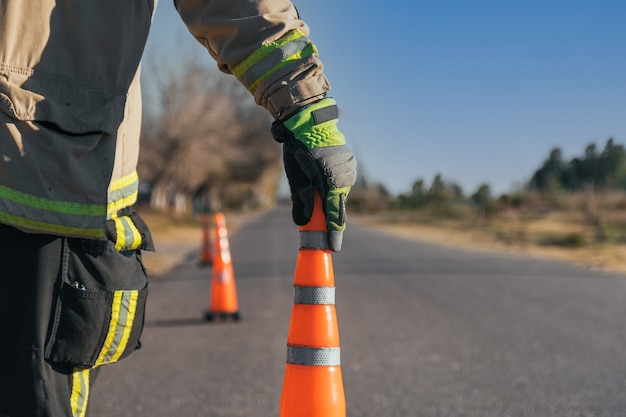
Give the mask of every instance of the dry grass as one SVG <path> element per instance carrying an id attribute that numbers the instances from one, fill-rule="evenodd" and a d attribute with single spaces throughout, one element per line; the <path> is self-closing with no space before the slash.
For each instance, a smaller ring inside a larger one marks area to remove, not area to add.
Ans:
<path id="1" fill-rule="evenodd" d="M 487 219 L 466 214 L 452 219 L 440 218 L 427 213 L 413 212 L 386 213 L 378 216 L 352 216 L 353 220 L 362 222 L 389 232 L 411 238 L 459 247 L 523 253 L 538 257 L 549 258 L 626 274 L 626 196 L 623 192 L 590 197 L 585 195 L 558 195 L 558 208 L 547 208 L 540 204 L 501 211 Z"/>
<path id="2" fill-rule="evenodd" d="M 153 252 L 144 251 L 142 254 L 142 260 L 150 276 L 152 277 L 164 274 L 183 261 L 187 254 L 197 248 L 199 249 L 202 242 L 202 224 L 200 218 L 180 217 L 176 217 L 163 213 L 141 210 L 140 212 L 141 216 L 148 226 L 151 232 L 157 251 Z"/>
<path id="3" fill-rule="evenodd" d="M 446 226 L 432 226 L 416 224 L 392 224 L 383 222 L 369 217 L 364 223 L 384 231 L 409 238 L 456 247 L 472 249 L 479 249 L 523 253 L 538 257 L 554 259 L 569 262 L 576 264 L 618 272 L 626 273 L 626 245 L 611 244 L 580 247 L 575 248 L 534 244 L 521 241 L 516 242 L 512 241 L 504 242 L 489 231 L 477 229 L 471 230 Z M 362 217 L 356 221 L 365 221 Z"/>
<path id="4" fill-rule="evenodd" d="M 156 252 L 142 252 L 143 262 L 150 276 L 154 277 L 164 274 L 180 263 L 190 254 L 201 249 L 203 241 L 203 219 L 199 217 L 182 216 L 177 218 L 166 213 L 143 210 L 139 213 L 150 229 L 156 248 Z M 236 232 L 243 224 L 255 216 L 262 213 L 225 213 L 228 234 Z M 209 221 L 213 219 L 209 217 Z"/>

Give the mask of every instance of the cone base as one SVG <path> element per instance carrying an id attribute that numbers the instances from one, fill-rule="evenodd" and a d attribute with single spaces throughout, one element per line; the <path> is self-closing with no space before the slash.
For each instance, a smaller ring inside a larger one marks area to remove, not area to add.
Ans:
<path id="1" fill-rule="evenodd" d="M 287 364 L 286 368 L 280 408 L 280 417 L 346 417 L 346 405 L 341 370 L 340 366 L 311 366 Z"/>
<path id="2" fill-rule="evenodd" d="M 207 311 L 206 310 L 204 317 L 206 321 L 227 321 L 231 319 L 234 321 L 241 321 L 241 314 L 239 311 L 231 312 Z"/>
<path id="3" fill-rule="evenodd" d="M 230 314 L 235 313 L 239 311 L 238 304 L 236 300 L 221 299 L 217 299 L 212 301 L 209 306 L 207 311 L 218 313 L 225 313 Z"/>

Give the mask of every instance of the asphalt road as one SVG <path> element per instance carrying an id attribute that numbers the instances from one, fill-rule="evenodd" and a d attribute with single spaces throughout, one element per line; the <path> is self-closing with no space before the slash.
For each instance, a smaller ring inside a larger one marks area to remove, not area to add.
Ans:
<path id="1" fill-rule="evenodd" d="M 333 256 L 337 294 L 337 312 L 341 342 L 342 369 L 348 417 L 407 417 L 418 416 L 491 417 L 626 416 L 626 277 L 555 262 L 484 251 L 459 250 L 403 239 L 350 224 L 342 252 Z M 293 299 L 293 276 L 298 244 L 297 228 L 291 224 L 288 209 L 283 207 L 257 218 L 229 237 L 242 316 L 241 322 L 211 323 L 203 322 L 203 313 L 209 306 L 210 270 L 198 267 L 194 258 L 167 274 L 152 280 L 142 349 L 120 363 L 103 367 L 90 396 L 90 417 L 128 416 L 173 417 L 278 417 L 285 364 L 287 334 Z"/>

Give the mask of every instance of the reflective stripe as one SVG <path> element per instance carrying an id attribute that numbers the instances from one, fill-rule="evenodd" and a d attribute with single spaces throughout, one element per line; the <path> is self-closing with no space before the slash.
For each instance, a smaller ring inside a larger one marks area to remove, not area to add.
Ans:
<path id="1" fill-rule="evenodd" d="M 84 417 L 87 409 L 90 387 L 90 369 L 85 369 L 79 370 L 75 369 L 72 375 L 72 388 L 70 398 L 72 417 Z"/>
<path id="2" fill-rule="evenodd" d="M 253 94 L 254 94 L 260 83 L 269 76 L 283 67 L 293 62 L 310 56 L 318 52 L 316 48 L 306 35 L 299 30 L 294 30 L 276 41 L 267 44 L 258 49 L 236 67 L 233 69 L 233 73 L 246 88 Z"/>
<path id="3" fill-rule="evenodd" d="M 312 287 L 294 286 L 294 304 L 298 304 L 335 305 L 335 287 Z"/>
<path id="4" fill-rule="evenodd" d="M 105 234 L 105 219 L 114 217 L 118 211 L 135 203 L 138 195 L 138 175 L 134 171 L 132 174 L 112 182 L 110 186 L 107 204 L 87 204 L 55 200 L 29 194 L 0 185 L 0 222 L 17 227 L 59 235 L 92 238 L 103 238 Z"/>
<path id="5" fill-rule="evenodd" d="M 103 238 L 105 234 L 104 228 L 92 228 L 87 226 L 81 227 L 67 226 L 39 221 L 17 216 L 1 211 L 5 209 L 0 209 L 0 223 L 2 223 L 16 227 L 45 232 L 57 235 L 70 236 L 75 236 L 89 238 Z M 4 204 L 0 199 L 0 207 Z M 100 224 L 103 218 L 98 220 L 98 224 Z"/>
<path id="6" fill-rule="evenodd" d="M 325 250 L 329 249 L 328 239 L 327 232 L 319 231 L 300 231 L 300 249 L 318 249 Z"/>
<path id="7" fill-rule="evenodd" d="M 115 246 L 118 251 L 129 250 L 133 250 L 139 248 L 142 243 L 142 236 L 131 218 L 127 216 L 122 216 L 120 217 L 115 217 L 113 220 L 115 224 L 116 232 L 116 239 Z"/>
<path id="8" fill-rule="evenodd" d="M 340 347 L 330 347 L 318 348 L 294 346 L 288 346 L 287 359 L 287 363 L 299 365 L 320 366 L 340 366 Z"/>
<path id="9" fill-rule="evenodd" d="M 39 197 L 15 190 L 5 186 L 0 186 L 0 198 L 20 205 L 62 214 L 86 216 L 95 216 L 102 215 L 102 205 L 94 204 L 85 204 L 53 200 Z"/>
<path id="10" fill-rule="evenodd" d="M 113 218 L 118 211 L 135 203 L 138 195 L 138 184 L 139 184 L 137 171 L 136 171 L 131 174 L 112 182 L 109 188 L 108 205 L 107 215 L 109 219 Z"/>
<path id="11" fill-rule="evenodd" d="M 109 189 L 107 212 L 107 219 L 113 219 L 116 229 L 116 237 L 115 246 L 118 251 L 127 250 L 133 250 L 139 248 L 142 243 L 142 238 L 141 234 L 132 220 L 126 216 L 117 217 L 117 212 L 122 209 L 132 205 L 136 202 L 138 194 L 138 185 L 139 183 L 137 171 L 126 176 L 111 182 Z"/>
<path id="12" fill-rule="evenodd" d="M 110 324 L 106 339 L 104 345 L 94 366 L 98 366 L 117 361 L 124 351 L 126 347 L 134 321 L 138 295 L 138 290 L 129 290 L 127 291 L 115 291 L 113 300 Z"/>
<path id="13" fill-rule="evenodd" d="M 56 234 L 98 238 L 104 237 L 104 221 L 106 214 L 106 205 L 84 204 L 54 200 L 39 197 L 15 190 L 5 186 L 0 186 L 0 222 L 14 226 Z"/>

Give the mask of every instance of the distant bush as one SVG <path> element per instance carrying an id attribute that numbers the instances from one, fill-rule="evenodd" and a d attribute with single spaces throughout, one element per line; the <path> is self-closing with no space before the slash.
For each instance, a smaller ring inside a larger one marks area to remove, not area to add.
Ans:
<path id="1" fill-rule="evenodd" d="M 570 248 L 575 248 L 584 247 L 586 244 L 586 240 L 585 236 L 581 233 L 570 233 L 565 235 L 559 236 L 548 236 L 541 239 L 539 243 L 543 246 L 554 246 Z"/>

